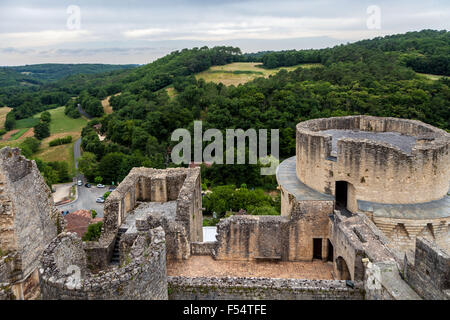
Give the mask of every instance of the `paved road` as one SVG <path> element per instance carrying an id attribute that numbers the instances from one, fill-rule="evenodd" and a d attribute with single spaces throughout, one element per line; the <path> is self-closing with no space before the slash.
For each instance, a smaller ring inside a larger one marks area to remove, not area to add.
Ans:
<path id="1" fill-rule="evenodd" d="M 103 210 L 104 204 L 100 203 L 96 203 L 96 199 L 101 196 L 108 191 L 108 188 L 98 188 L 94 186 L 90 188 L 87 188 L 83 185 L 87 182 L 85 178 L 81 173 L 77 173 L 76 180 L 82 180 L 83 184 L 82 186 L 77 186 L 77 190 L 78 196 L 76 200 L 68 204 L 63 205 L 56 207 L 61 211 L 66 211 L 73 212 L 82 209 L 90 210 L 93 209 L 98 213 L 98 217 L 103 217 Z M 74 154 L 75 166 L 78 172 L 78 160 L 81 156 L 81 138 L 74 143 Z"/>
<path id="2" fill-rule="evenodd" d="M 85 181 L 83 179 L 83 186 L 77 186 L 78 198 L 74 201 L 68 204 L 56 207 L 61 211 L 67 211 L 72 212 L 82 209 L 90 210 L 93 209 L 98 213 L 97 217 L 103 217 L 104 204 L 100 203 L 96 203 L 96 199 L 101 196 L 108 191 L 108 188 L 97 188 L 95 185 L 90 188 L 86 188 L 84 185 Z"/>
<path id="3" fill-rule="evenodd" d="M 74 154 L 75 168 L 78 169 L 78 158 L 82 157 L 81 156 L 81 138 L 79 138 L 79 139 L 75 141 L 74 146 Z"/>
<path id="4" fill-rule="evenodd" d="M 88 119 L 92 119 L 92 116 L 91 116 L 83 110 L 80 104 L 78 104 L 78 110 L 80 114 L 88 118 Z"/>

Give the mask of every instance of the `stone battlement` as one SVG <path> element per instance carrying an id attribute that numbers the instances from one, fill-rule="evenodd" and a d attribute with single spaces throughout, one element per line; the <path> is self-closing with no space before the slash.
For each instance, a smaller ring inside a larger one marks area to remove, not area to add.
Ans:
<path id="1" fill-rule="evenodd" d="M 137 233 L 132 237 L 128 249 L 124 254 L 125 259 L 120 266 L 103 270 L 97 273 L 93 273 L 89 270 L 87 262 L 90 257 L 83 249 L 83 244 L 80 238 L 74 233 L 63 233 L 50 243 L 44 252 L 42 260 L 42 266 L 39 271 L 42 298 L 48 300 L 68 299 L 73 300 L 95 300 L 99 299 L 110 300 L 135 299 L 167 299 L 166 257 L 165 252 L 165 236 L 162 228 L 156 228 L 144 233 Z"/>

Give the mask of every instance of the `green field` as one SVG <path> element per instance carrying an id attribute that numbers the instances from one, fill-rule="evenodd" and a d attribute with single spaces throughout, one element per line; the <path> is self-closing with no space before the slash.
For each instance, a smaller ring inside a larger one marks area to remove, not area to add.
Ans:
<path id="1" fill-rule="evenodd" d="M 51 119 L 50 128 L 51 136 L 42 140 L 41 145 L 37 153 L 32 156 L 47 162 L 56 161 L 65 161 L 69 163 L 69 167 L 74 175 L 75 173 L 73 154 L 73 146 L 75 141 L 80 138 L 82 128 L 87 124 L 87 120 L 83 118 L 74 119 L 69 117 L 64 114 L 64 107 L 48 110 L 51 115 Z M 39 122 L 40 114 L 36 114 L 31 118 L 23 119 L 17 121 L 17 127 L 18 131 L 11 135 L 8 141 L 4 141 L 0 142 L 0 147 L 8 146 L 13 147 L 18 147 L 23 140 L 23 135 L 32 127 Z M 51 147 L 49 146 L 49 142 L 57 138 L 61 138 L 70 134 L 73 138 L 72 143 L 68 144 Z"/>
<path id="2" fill-rule="evenodd" d="M 16 129 L 21 129 L 28 128 L 26 129 L 33 127 L 39 123 L 39 119 L 33 118 L 28 118 L 24 119 L 16 120 Z"/>
<path id="3" fill-rule="evenodd" d="M 221 83 L 225 85 L 239 85 L 253 80 L 259 77 L 268 77 L 277 73 L 281 70 L 293 71 L 298 68 L 304 68 L 321 67 L 321 64 L 302 64 L 294 66 L 271 69 L 262 68 L 262 63 L 252 63 L 238 62 L 220 66 L 214 66 L 203 72 L 197 74 L 196 79 L 203 79 L 208 82 Z"/>
<path id="4" fill-rule="evenodd" d="M 419 74 L 426 77 L 427 79 L 434 80 L 438 80 L 444 77 L 445 76 L 437 75 L 429 74 L 421 73 L 417 73 Z"/>
<path id="5" fill-rule="evenodd" d="M 81 129 L 87 124 L 87 120 L 82 117 L 75 119 L 69 117 L 64 114 L 65 107 L 59 107 L 59 108 L 48 110 L 51 115 L 50 131 L 52 135 L 63 133 L 74 132 L 81 132 Z M 33 116 L 35 118 L 40 118 L 40 113 Z"/>
<path id="6" fill-rule="evenodd" d="M 29 130 L 29 128 L 21 128 L 18 132 L 14 133 L 9 139 L 9 141 L 13 141 L 19 139 L 23 134 Z"/>

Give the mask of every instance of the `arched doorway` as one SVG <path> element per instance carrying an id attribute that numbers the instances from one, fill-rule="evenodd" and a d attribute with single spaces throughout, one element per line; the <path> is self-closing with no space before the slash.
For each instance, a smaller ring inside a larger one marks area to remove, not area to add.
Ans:
<path id="1" fill-rule="evenodd" d="M 351 280 L 351 275 L 346 262 L 345 261 L 340 255 L 336 260 L 336 266 L 337 276 L 339 280 Z"/>

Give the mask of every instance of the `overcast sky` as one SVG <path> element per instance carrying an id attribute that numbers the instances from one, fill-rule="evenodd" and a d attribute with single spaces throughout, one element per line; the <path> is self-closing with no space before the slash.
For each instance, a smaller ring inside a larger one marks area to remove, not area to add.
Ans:
<path id="1" fill-rule="evenodd" d="M 131 63 L 144 64 L 175 50 L 187 47 L 223 45 L 238 46 L 245 52 L 292 49 L 321 48 L 343 43 L 385 35 L 425 29 L 450 29 L 450 0 L 373 1 L 357 0 L 352 1 L 346 0 L 336 1 L 326 0 L 297 1 L 198 0 L 135 1 L 119 0 L 96 1 L 74 0 L 0 0 L 0 65 L 17 65 L 41 63 Z"/>

